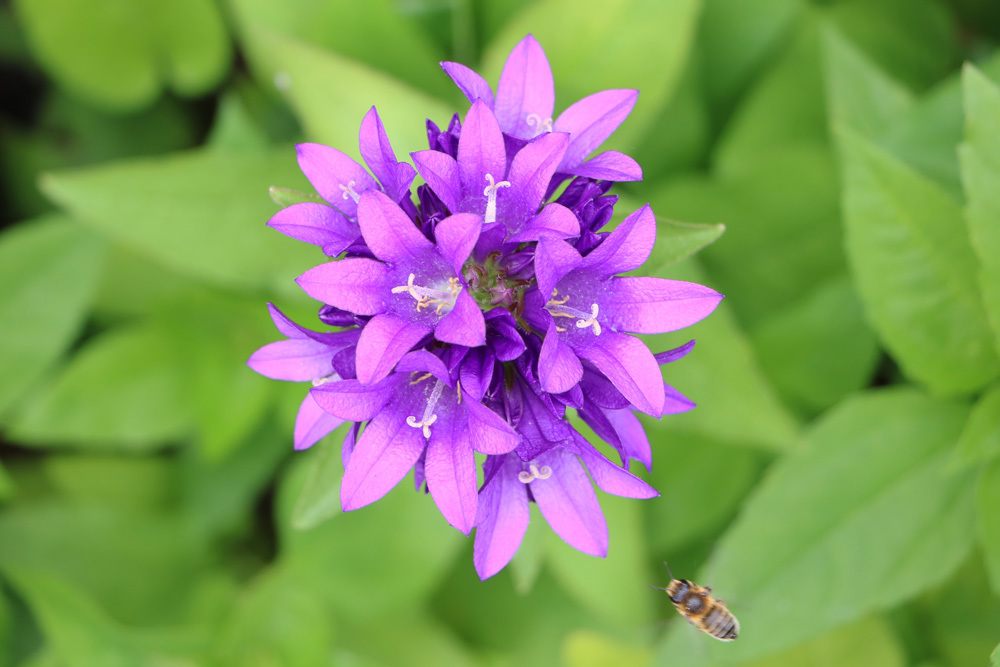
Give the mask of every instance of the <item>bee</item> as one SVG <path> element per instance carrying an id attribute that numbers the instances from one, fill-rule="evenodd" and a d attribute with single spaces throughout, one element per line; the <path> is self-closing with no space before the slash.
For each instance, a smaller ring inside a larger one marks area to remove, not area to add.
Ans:
<path id="1" fill-rule="evenodd" d="M 716 639 L 728 642 L 736 639 L 740 630 L 739 622 L 722 601 L 712 596 L 711 588 L 699 586 L 685 579 L 676 579 L 670 574 L 671 581 L 665 589 L 658 589 L 665 591 L 679 614 L 689 621 L 695 627 Z"/>

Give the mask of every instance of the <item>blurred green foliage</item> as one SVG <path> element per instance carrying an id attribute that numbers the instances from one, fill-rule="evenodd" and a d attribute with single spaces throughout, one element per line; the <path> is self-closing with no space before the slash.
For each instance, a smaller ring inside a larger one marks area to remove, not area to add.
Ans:
<path id="1" fill-rule="evenodd" d="M 1000 5 L 990 0 L 620 0 L 599 3 L 463 0 L 183 0 L 20 0 L 0 6 L 0 211 L 7 226 L 0 239 L 0 667 L 420 665 L 744 665 L 748 667 L 961 667 L 1000 663 Z M 647 180 L 624 189 L 620 213 L 651 200 L 661 227 L 649 273 L 704 282 L 728 294 L 723 308 L 693 330 L 649 339 L 655 349 L 697 338 L 695 353 L 667 369 L 667 380 L 700 404 L 695 412 L 646 423 L 657 463 L 646 475 L 664 494 L 647 502 L 602 497 L 612 538 L 608 559 L 587 558 L 563 545 L 535 515 L 523 548 L 504 574 L 480 583 L 471 566 L 471 548 L 408 483 L 363 512 L 339 512 L 340 430 L 306 453 L 291 453 L 291 424 L 304 388 L 271 383 L 243 366 L 254 348 L 275 337 L 262 304 L 269 299 L 304 319 L 315 311 L 290 280 L 320 257 L 262 224 L 275 209 L 268 187 L 305 188 L 290 146 L 297 140 L 323 141 L 355 154 L 360 116 L 376 103 L 399 154 L 424 147 L 424 117 L 443 123 L 463 102 L 436 65 L 444 57 L 481 67 L 493 81 L 509 48 L 528 31 L 539 37 L 554 66 L 559 106 L 604 87 L 638 87 L 643 94 L 613 146 L 638 156 Z M 663 560 L 677 573 L 713 586 L 743 622 L 738 642 L 717 645 L 685 624 L 650 585 L 664 583 Z"/>

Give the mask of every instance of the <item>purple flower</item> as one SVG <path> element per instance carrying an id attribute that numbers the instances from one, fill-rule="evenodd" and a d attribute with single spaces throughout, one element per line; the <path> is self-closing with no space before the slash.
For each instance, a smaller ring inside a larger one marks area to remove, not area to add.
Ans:
<path id="1" fill-rule="evenodd" d="M 642 266 L 655 241 L 655 217 L 646 205 L 609 233 L 601 230 L 612 218 L 618 197 L 608 193 L 612 180 L 636 180 L 642 173 L 631 158 L 612 152 L 586 158 L 624 120 L 636 100 L 636 91 L 604 91 L 573 104 L 552 122 L 554 95 L 548 61 L 530 35 L 511 52 L 496 93 L 473 71 L 451 62 L 443 66 L 473 102 L 463 120 L 455 115 L 444 130 L 427 121 L 428 150 L 410 153 L 416 168 L 398 161 L 374 108 L 364 118 L 359 141 L 367 169 L 335 149 L 315 144 L 298 145 L 299 164 L 324 202 L 299 203 L 278 212 L 268 224 L 337 258 L 305 271 L 296 281 L 307 294 L 322 302 L 317 318 L 333 330 L 319 333 L 294 324 L 272 306 L 272 318 L 285 339 L 262 347 L 247 363 L 268 378 L 313 383 L 300 410 L 295 432 L 295 448 L 309 447 L 342 422 L 352 423 L 343 444 L 342 507 L 349 511 L 377 501 L 413 470 L 417 489 L 425 487 L 447 522 L 466 535 L 476 528 L 474 565 L 484 579 L 504 568 L 519 547 L 533 501 L 554 531 L 571 546 L 598 557 L 608 552 L 607 528 L 591 481 L 604 492 L 634 498 L 652 498 L 657 492 L 627 469 L 632 460 L 652 466 L 652 450 L 636 412 L 658 417 L 692 409 L 695 404 L 664 382 L 660 366 L 685 356 L 694 343 L 655 356 L 634 334 L 659 333 L 687 327 L 711 313 L 723 297 L 709 287 L 661 278 L 621 276 Z M 576 431 L 566 416 L 571 408 L 620 455 L 621 466 L 607 459 Z M 482 486 L 477 489 L 477 453 L 485 456 Z M 410 191 L 416 173 L 425 181 Z"/>

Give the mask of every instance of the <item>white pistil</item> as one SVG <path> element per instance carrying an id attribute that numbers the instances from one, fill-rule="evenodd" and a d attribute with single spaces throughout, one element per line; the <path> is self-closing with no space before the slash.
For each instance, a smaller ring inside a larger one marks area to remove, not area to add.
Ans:
<path id="1" fill-rule="evenodd" d="M 339 381 L 342 378 L 335 372 L 333 372 L 328 375 L 311 380 L 314 387 L 318 387 L 331 382 Z"/>
<path id="2" fill-rule="evenodd" d="M 420 420 L 418 421 L 416 416 L 411 415 L 406 418 L 406 424 L 414 428 L 420 428 L 424 437 L 428 439 L 432 436 L 430 427 L 437 421 L 437 415 L 433 412 L 443 392 L 444 385 L 438 380 L 431 392 Z"/>
<path id="3" fill-rule="evenodd" d="M 357 204 L 360 198 L 360 194 L 355 190 L 356 182 L 355 180 L 351 179 L 346 186 L 342 184 L 337 185 L 342 192 L 342 197 L 345 201 L 349 199 L 353 200 Z"/>
<path id="4" fill-rule="evenodd" d="M 542 480 L 550 478 L 553 472 L 550 466 L 543 466 L 539 467 L 534 463 L 530 463 L 527 470 L 523 470 L 518 473 L 518 480 L 523 483 L 527 484 L 537 479 Z"/>
<path id="5" fill-rule="evenodd" d="M 528 126 L 534 130 L 536 136 L 543 133 L 549 133 L 553 131 L 553 121 L 551 117 L 543 118 L 538 114 L 534 113 L 528 113 L 525 120 Z"/>
<path id="6" fill-rule="evenodd" d="M 496 221 L 496 209 L 497 205 L 496 201 L 498 189 L 512 186 L 509 181 L 502 181 L 496 182 L 492 174 L 486 173 L 485 178 L 488 183 L 482 194 L 487 197 L 487 204 L 484 219 L 484 223 L 492 223 Z"/>
<path id="7" fill-rule="evenodd" d="M 545 307 L 554 318 L 563 318 L 576 319 L 576 327 L 580 329 L 591 328 L 595 336 L 601 335 L 602 328 L 598 320 L 599 308 L 598 303 L 592 303 L 588 313 L 566 305 L 571 298 L 567 295 L 557 299 L 557 290 L 553 290 L 552 298 L 547 303 Z M 566 332 L 565 328 L 557 326 L 557 331 Z"/>
<path id="8" fill-rule="evenodd" d="M 436 314 L 440 315 L 451 311 L 454 306 L 456 299 L 462 288 L 457 277 L 448 278 L 447 289 L 438 289 L 415 284 L 415 274 L 409 273 L 406 284 L 391 288 L 391 294 L 408 293 L 416 302 L 416 311 L 421 311 L 425 308 L 433 306 Z"/>

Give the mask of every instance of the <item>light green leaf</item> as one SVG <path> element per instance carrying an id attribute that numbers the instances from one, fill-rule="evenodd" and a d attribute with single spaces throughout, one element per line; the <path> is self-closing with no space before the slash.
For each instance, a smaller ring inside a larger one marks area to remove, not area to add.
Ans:
<path id="1" fill-rule="evenodd" d="M 748 667 L 844 667 L 904 667 L 908 664 L 905 653 L 889 624 L 878 616 L 845 625 L 816 639 L 811 640 L 780 654 L 748 663 L 741 663 Z"/>
<path id="2" fill-rule="evenodd" d="M 1000 644 L 993 650 L 990 658 L 992 667 L 1000 667 Z"/>
<path id="3" fill-rule="evenodd" d="M 79 0 L 17 0 L 16 9 L 35 55 L 50 74 L 64 86 L 92 102 L 114 110 L 129 110 L 143 106 L 153 99 L 164 84 L 185 95 L 195 95 L 209 90 L 228 70 L 231 53 L 223 20 L 213 0 L 174 0 L 165 3 L 154 0 L 103 0 L 99 8 Z"/>
<path id="4" fill-rule="evenodd" d="M 992 588 L 995 593 L 1000 593 L 1000 518 L 997 511 L 1000 506 L 1000 462 L 994 461 L 983 468 L 978 484 L 977 497 L 977 524 L 980 544 Z"/>
<path id="5" fill-rule="evenodd" d="M 1000 386 L 994 386 L 982 395 L 974 407 L 956 448 L 956 457 L 960 463 L 972 464 L 995 459 L 1000 453 Z"/>
<path id="6" fill-rule="evenodd" d="M 274 83 L 287 99 L 303 127 L 308 140 L 326 143 L 354 156 L 358 157 L 358 130 L 363 117 L 372 105 L 377 107 L 398 158 L 404 158 L 409 152 L 425 148 L 427 143 L 424 119 L 429 118 L 445 124 L 455 110 L 423 92 L 366 65 L 329 51 L 279 35 L 265 27 L 253 25 L 246 28 L 246 45 L 259 78 Z"/>
<path id="7" fill-rule="evenodd" d="M 206 140 L 206 144 L 221 151 L 236 152 L 240 151 L 261 152 L 267 148 L 268 138 L 257 124 L 240 95 L 239 89 L 235 88 L 226 92 L 221 98 L 213 123 L 210 135 Z"/>
<path id="8" fill-rule="evenodd" d="M 46 477 L 61 496 L 73 503 L 82 504 L 96 503 L 108 506 L 121 506 L 144 511 L 155 511 L 165 509 L 169 504 L 175 491 L 176 469 L 170 461 L 157 457 L 63 454 L 54 453 L 41 461 L 41 468 Z"/>
<path id="9" fill-rule="evenodd" d="M 495 85 L 504 61 L 512 47 L 528 33 L 532 33 L 540 42 L 550 60 L 555 82 L 557 99 L 556 114 L 580 98 L 603 89 L 638 88 L 642 94 L 634 111 L 606 147 L 632 147 L 638 145 L 645 135 L 654 133 L 653 122 L 672 97 L 691 47 L 702 0 L 615 0 L 602 3 L 599 21 L 571 0 L 548 0 L 531 5 L 509 22 L 488 46 L 484 59 L 487 79 Z M 644 44 L 642 57 L 636 57 L 635 44 Z"/>
<path id="10" fill-rule="evenodd" d="M 695 254 L 703 248 L 713 243 L 725 232 L 725 224 L 703 224 L 680 222 L 667 219 L 657 219 L 657 240 L 649 260 L 653 264 L 659 267 L 668 267 L 681 261 Z"/>
<path id="11" fill-rule="evenodd" d="M 645 561 L 646 547 L 639 503 L 633 499 L 602 495 L 600 501 L 609 529 L 609 546 L 607 558 L 601 559 L 580 553 L 560 540 L 553 532 L 547 531 L 544 546 L 547 569 L 572 597 L 611 627 L 625 628 L 650 623 L 654 616 L 655 597 L 650 595 L 649 584 L 654 580 Z M 605 576 L 610 571 L 615 573 L 614 577 Z"/>
<path id="12" fill-rule="evenodd" d="M 295 504 L 291 521 L 294 529 L 309 530 L 317 526 L 340 513 L 341 509 L 340 492 L 341 479 L 344 471 L 341 444 L 349 427 L 344 425 L 312 447 L 307 465 L 310 469 L 303 488 Z"/>
<path id="13" fill-rule="evenodd" d="M 873 333 L 866 325 L 862 308 L 846 275 L 831 280 L 803 298 L 800 302 L 775 313 L 750 332 L 752 342 L 762 365 L 786 403 L 809 413 L 818 412 L 833 405 L 843 397 L 868 385 L 879 358 L 877 341 Z"/>
<path id="14" fill-rule="evenodd" d="M 768 449 L 786 449 L 796 437 L 798 423 L 782 404 L 760 369 L 748 341 L 736 323 L 725 301 L 711 316 L 691 327 L 671 334 L 643 337 L 654 352 L 660 352 L 677 346 L 693 338 L 697 340 L 696 348 L 683 359 L 664 367 L 664 380 L 700 406 L 689 412 L 665 417 L 661 422 L 646 421 L 647 427 L 664 439 L 672 437 L 672 432 L 690 432 L 720 441 L 745 444 Z M 691 259 L 683 264 L 664 271 L 650 265 L 649 274 L 712 285 L 703 272 Z"/>
<path id="15" fill-rule="evenodd" d="M 391 667 L 416 663 L 454 667 L 476 667 L 483 664 L 472 655 L 467 644 L 450 629 L 440 623 L 423 609 L 418 608 L 382 617 L 373 622 L 349 626 L 337 642 L 338 657 L 343 656 L 344 660 L 335 664 L 354 664 L 365 667 Z M 386 641 L 386 627 L 392 628 L 393 641 Z"/>
<path id="16" fill-rule="evenodd" d="M 6 469 L 0 463 L 0 502 L 9 499 L 14 494 L 15 488 L 14 483 Z"/>
<path id="17" fill-rule="evenodd" d="M 920 602 L 916 617 L 910 622 L 917 627 L 910 628 L 909 644 L 918 646 L 930 643 L 938 664 L 932 667 L 985 665 L 997 641 L 997 630 L 1000 626 L 1000 602 L 991 587 L 988 574 L 979 553 L 973 553 L 962 568 L 943 585 L 928 593 Z"/>
<path id="18" fill-rule="evenodd" d="M 127 161 L 99 167 L 53 173 L 43 177 L 42 187 L 50 198 L 110 238 L 157 261 L 173 271 L 224 286 L 251 289 L 271 288 L 289 293 L 293 290 L 292 278 L 317 261 L 318 253 L 311 247 L 282 236 L 264 225 L 277 208 L 268 200 L 268 187 L 273 184 L 297 185 L 305 182 L 298 170 L 291 146 L 262 154 L 228 153 L 206 150 L 177 154 L 162 158 Z"/>
<path id="19" fill-rule="evenodd" d="M 114 449 L 148 450 L 185 435 L 191 430 L 193 418 L 186 401 L 182 372 L 172 352 L 170 338 L 165 330 L 146 326 L 131 326 L 117 329 L 94 338 L 76 355 L 71 363 L 32 399 L 12 426 L 12 436 L 25 444 L 42 447 L 49 447 L 66 444 L 94 451 Z"/>
<path id="20" fill-rule="evenodd" d="M 993 329 L 996 349 L 1000 352 L 1000 223 L 1000 190 L 997 185 L 1000 180 L 1000 88 L 969 64 L 963 71 L 963 81 L 966 118 L 965 142 L 960 149 L 962 179 L 967 198 L 966 217 L 974 251 L 979 260 L 978 278 L 988 317 Z"/>
<path id="21" fill-rule="evenodd" d="M 845 401 L 824 416 L 806 436 L 807 445 L 779 461 L 746 504 L 739 519 L 724 536 L 699 582 L 713 587 L 742 621 L 741 639 L 723 650 L 705 650 L 704 642 L 679 624 L 661 646 L 660 655 L 681 665 L 702 665 L 710 659 L 727 662 L 768 656 L 875 611 L 887 609 L 946 579 L 964 560 L 974 541 L 972 481 L 967 473 L 954 474 L 946 464 L 969 410 L 965 406 L 936 400 L 914 390 L 904 388 L 867 393 Z"/>
<path id="22" fill-rule="evenodd" d="M 509 566 L 510 574 L 515 590 L 522 595 L 528 595 L 532 590 L 544 565 L 545 545 L 548 539 L 546 534 L 550 529 L 534 503 L 530 507 L 531 516 L 528 528 L 516 553 Z"/>
<path id="23" fill-rule="evenodd" d="M 35 222 L 23 223 L 0 236 L 0 320 L 9 324 L 0 329 L 0 365 L 4 370 L 0 375 L 0 414 L 4 413 L 36 383 L 75 338 L 89 306 L 98 278 L 103 251 L 102 243 L 92 234 L 63 217 L 51 217 Z"/>
<path id="24" fill-rule="evenodd" d="M 940 393 L 952 394 L 978 390 L 1000 370 L 976 280 L 976 259 L 969 244 L 960 206 L 940 187 L 846 127 L 838 132 L 843 157 L 846 245 L 855 281 L 869 320 L 906 374 Z"/>
<path id="25" fill-rule="evenodd" d="M 652 663 L 652 653 L 647 649 L 623 644 L 608 637 L 601 633 L 588 630 L 579 630 L 571 633 L 563 640 L 562 657 L 565 667 L 601 667 L 611 665 L 627 665 L 631 667 L 644 667 Z"/>

